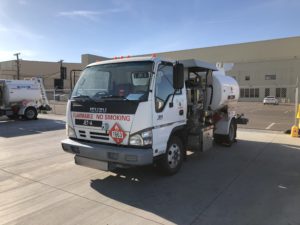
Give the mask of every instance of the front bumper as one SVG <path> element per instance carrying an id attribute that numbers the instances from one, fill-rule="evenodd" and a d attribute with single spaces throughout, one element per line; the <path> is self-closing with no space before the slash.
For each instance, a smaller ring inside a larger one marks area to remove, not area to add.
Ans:
<path id="1" fill-rule="evenodd" d="M 152 164 L 153 160 L 153 151 L 151 148 L 147 149 L 139 148 L 135 148 L 119 146 L 109 145 L 94 143 L 84 142 L 77 140 L 66 139 L 61 142 L 63 150 L 67 152 L 75 154 L 78 156 L 100 161 L 118 164 L 133 166 L 147 165 Z"/>

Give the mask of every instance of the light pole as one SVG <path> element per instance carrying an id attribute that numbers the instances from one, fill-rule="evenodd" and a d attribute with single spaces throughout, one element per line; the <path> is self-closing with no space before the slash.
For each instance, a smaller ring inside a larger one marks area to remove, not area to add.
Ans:
<path id="1" fill-rule="evenodd" d="M 299 102 L 299 97 L 298 99 L 299 93 L 299 77 L 297 76 L 296 82 L 295 97 L 295 126 L 298 126 L 299 124 L 297 122 L 298 106 Z"/>
<path id="2" fill-rule="evenodd" d="M 299 101 L 298 97 L 299 93 L 298 87 L 299 89 L 299 79 L 297 75 L 296 81 L 295 96 L 295 120 L 294 124 L 291 129 L 291 136 L 294 137 L 298 137 L 299 135 L 298 136 L 299 128 L 299 124 L 297 123 L 298 119 L 297 117 L 298 113 L 298 99 Z"/>
<path id="3" fill-rule="evenodd" d="M 15 53 L 14 56 L 16 56 L 17 60 L 16 59 L 17 69 L 17 80 L 21 79 L 20 78 L 20 70 L 19 55 L 22 53 Z"/>

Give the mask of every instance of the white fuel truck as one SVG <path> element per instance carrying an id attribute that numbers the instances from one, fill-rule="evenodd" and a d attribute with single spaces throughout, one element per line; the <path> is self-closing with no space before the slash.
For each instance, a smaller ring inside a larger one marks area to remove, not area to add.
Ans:
<path id="1" fill-rule="evenodd" d="M 37 118 L 38 112 L 41 110 L 51 110 L 45 92 L 43 84 L 41 78 L 33 78 L 30 80 L 0 80 L 0 116 L 6 116 L 12 119 L 21 116 L 26 119 L 32 120 Z"/>
<path id="2" fill-rule="evenodd" d="M 66 126 L 68 138 L 62 141 L 62 147 L 64 151 L 75 154 L 75 164 L 105 170 L 112 170 L 117 167 L 123 168 L 150 164 L 154 164 L 167 174 L 174 174 L 179 170 L 186 155 L 186 151 L 205 151 L 212 147 L 213 141 L 230 146 L 235 140 L 238 123 L 246 124 L 248 120 L 235 114 L 235 109 L 239 96 L 239 86 L 235 80 L 216 68 L 216 66 L 197 60 L 170 61 L 154 57 L 138 57 L 104 61 L 91 64 L 86 67 L 76 85 L 67 106 L 67 121 Z"/>

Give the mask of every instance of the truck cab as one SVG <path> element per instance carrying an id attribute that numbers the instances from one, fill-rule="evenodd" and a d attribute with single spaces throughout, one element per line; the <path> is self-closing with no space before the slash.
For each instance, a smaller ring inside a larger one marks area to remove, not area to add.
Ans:
<path id="1" fill-rule="evenodd" d="M 220 129 L 219 136 L 228 136 L 230 131 L 230 125 L 234 116 L 228 116 L 228 105 L 222 107 L 218 121 L 213 121 L 216 110 L 212 110 L 210 106 L 213 102 L 213 95 L 217 92 L 213 88 L 213 71 L 218 70 L 215 66 L 204 62 L 193 60 L 187 60 L 179 62 L 161 59 L 156 57 L 137 57 L 111 60 L 94 63 L 87 66 L 81 75 L 68 102 L 67 109 L 67 119 L 66 128 L 68 138 L 62 141 L 62 147 L 64 151 L 75 154 L 75 163 L 81 165 L 104 170 L 112 170 L 117 167 L 127 168 L 126 167 L 155 164 L 166 174 L 174 174 L 180 169 L 187 150 L 204 151 L 211 147 L 216 126 L 220 121 L 226 121 L 225 128 Z M 234 130 L 231 139 L 235 139 L 236 127 L 234 123 Z M 239 96 L 234 96 L 235 101 Z"/>

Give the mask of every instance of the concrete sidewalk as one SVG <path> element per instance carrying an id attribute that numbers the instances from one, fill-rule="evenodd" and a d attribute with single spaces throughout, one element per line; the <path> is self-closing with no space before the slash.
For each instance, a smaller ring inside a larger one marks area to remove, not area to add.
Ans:
<path id="1" fill-rule="evenodd" d="M 18 121 L 0 124 L 0 224 L 28 224 L 32 225 L 61 224 L 197 224 L 229 225 L 238 224 L 270 224 L 274 225 L 289 224 L 300 224 L 300 139 L 291 137 L 277 132 L 267 132 L 248 130 L 238 130 L 238 143 L 229 148 L 220 146 L 216 146 L 210 151 L 203 154 L 191 154 L 181 170 L 177 175 L 170 177 L 162 177 L 150 167 L 137 168 L 128 170 L 121 170 L 117 173 L 105 172 L 95 170 L 74 165 L 72 155 L 62 152 L 59 142 L 66 136 L 63 127 L 63 117 L 50 118 L 46 116 L 37 121 L 25 121 L 33 124 L 24 126 L 24 121 Z M 50 122 L 55 121 L 50 131 L 41 129 L 46 122 Z M 26 128 L 31 130 L 28 135 L 19 135 L 27 132 Z M 11 135 L 4 135 L 8 130 Z"/>

